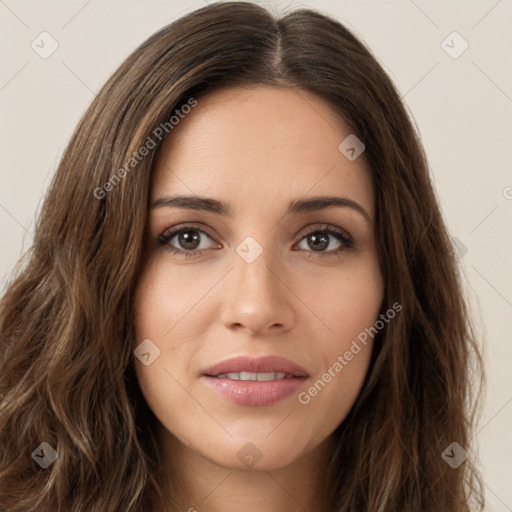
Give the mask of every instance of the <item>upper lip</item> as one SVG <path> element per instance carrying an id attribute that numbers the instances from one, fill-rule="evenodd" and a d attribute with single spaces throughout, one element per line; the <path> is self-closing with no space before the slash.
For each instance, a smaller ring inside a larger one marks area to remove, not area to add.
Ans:
<path id="1" fill-rule="evenodd" d="M 282 372 L 297 377 L 309 377 L 308 372 L 301 366 L 285 358 L 278 356 L 266 356 L 257 358 L 248 356 L 238 356 L 220 362 L 206 369 L 202 375 L 215 376 L 221 374 L 246 372 L 259 373 Z"/>

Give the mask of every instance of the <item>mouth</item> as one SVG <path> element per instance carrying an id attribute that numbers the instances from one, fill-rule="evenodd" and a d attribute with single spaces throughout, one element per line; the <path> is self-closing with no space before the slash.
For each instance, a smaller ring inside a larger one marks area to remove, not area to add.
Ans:
<path id="1" fill-rule="evenodd" d="M 253 358 L 245 356 L 241 356 L 223 361 L 207 369 L 200 376 L 205 384 L 223 398 L 233 403 L 246 406 L 262 406 L 274 404 L 288 397 L 301 388 L 309 377 L 308 372 L 301 366 L 289 360 L 276 356 L 269 356 L 258 358 Z"/>
<path id="2" fill-rule="evenodd" d="M 217 375 L 211 377 L 222 379 L 236 380 L 249 381 L 256 381 L 260 382 L 265 381 L 271 381 L 278 380 L 296 378 L 292 375 L 288 374 L 284 372 L 261 372 L 257 373 L 253 372 L 244 372 L 233 372 L 225 373 Z"/>

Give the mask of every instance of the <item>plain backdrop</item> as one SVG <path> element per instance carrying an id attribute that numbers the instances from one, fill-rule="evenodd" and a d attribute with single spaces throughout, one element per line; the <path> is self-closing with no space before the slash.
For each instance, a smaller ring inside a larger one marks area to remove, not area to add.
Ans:
<path id="1" fill-rule="evenodd" d="M 479 447 L 484 470 L 488 512 L 512 512 L 512 385 L 512 342 L 509 323 L 512 318 L 512 172 L 511 157 L 512 135 L 512 2 L 508 0 L 457 1 L 401 0 L 314 0 L 301 2 L 275 1 L 265 3 L 277 12 L 286 7 L 311 7 L 335 17 L 367 43 L 397 86 L 422 137 L 447 225 L 460 252 L 460 264 L 467 279 L 467 293 L 484 338 L 488 388 L 486 405 L 478 432 L 471 442 Z M 134 48 L 157 30 L 186 13 L 205 5 L 205 1 L 70 0 L 66 1 L 0 0 L 0 38 L 2 60 L 0 70 L 1 149 L 0 156 L 0 281 L 3 291 L 16 259 L 30 246 L 36 214 L 48 185 L 76 123 L 101 86 Z M 48 57 L 52 45 L 58 48 Z"/>

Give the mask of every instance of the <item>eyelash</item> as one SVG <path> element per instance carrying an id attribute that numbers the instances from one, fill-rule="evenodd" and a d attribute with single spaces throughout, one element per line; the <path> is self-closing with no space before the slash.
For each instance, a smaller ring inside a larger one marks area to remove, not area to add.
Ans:
<path id="1" fill-rule="evenodd" d="M 339 256 L 342 253 L 355 247 L 354 241 L 350 238 L 341 230 L 328 225 L 317 225 L 301 237 L 299 243 L 308 236 L 315 233 L 325 233 L 334 237 L 343 244 L 337 249 L 329 251 L 305 251 L 316 256 L 325 257 Z M 212 235 L 205 230 L 199 227 L 191 225 L 185 225 L 167 232 L 162 233 L 158 238 L 158 243 L 173 254 L 184 257 L 188 257 L 197 256 L 205 250 L 199 250 L 191 251 L 173 248 L 169 242 L 179 233 L 189 231 L 195 231 L 203 234 L 213 239 Z"/>

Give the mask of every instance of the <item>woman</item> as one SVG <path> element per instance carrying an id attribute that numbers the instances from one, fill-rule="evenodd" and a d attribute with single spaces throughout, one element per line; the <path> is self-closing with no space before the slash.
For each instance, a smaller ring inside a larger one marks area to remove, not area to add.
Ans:
<path id="1" fill-rule="evenodd" d="M 431 511 L 458 512 L 483 509 L 482 488 L 470 442 L 481 374 L 481 361 L 451 244 L 433 189 L 423 148 L 392 83 L 367 48 L 336 20 L 304 8 L 276 19 L 260 6 L 228 1 L 194 11 L 153 35 L 128 57 L 95 98 L 73 134 L 45 200 L 26 261 L 8 287 L 1 304 L 0 502 L 3 511 L 61 511 L 296 510 L 351 512 Z"/>

